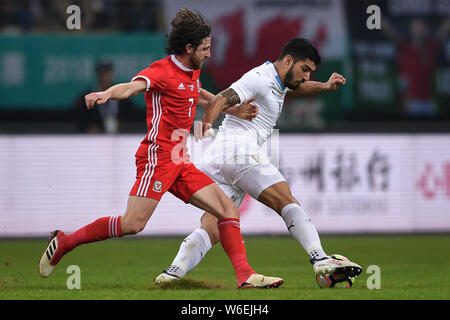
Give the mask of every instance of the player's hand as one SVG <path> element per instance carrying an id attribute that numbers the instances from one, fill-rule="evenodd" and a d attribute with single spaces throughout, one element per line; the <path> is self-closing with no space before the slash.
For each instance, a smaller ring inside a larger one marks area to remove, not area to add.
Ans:
<path id="1" fill-rule="evenodd" d="M 96 104 L 103 104 L 107 102 L 109 100 L 110 96 L 104 91 L 100 92 L 93 92 L 85 96 L 85 102 L 88 110 L 92 109 L 94 108 Z"/>
<path id="2" fill-rule="evenodd" d="M 335 90 L 342 85 L 343 85 L 346 83 L 346 79 L 341 75 L 337 73 L 333 73 L 325 84 L 327 92 L 328 91 L 333 91 Z"/>
<path id="3" fill-rule="evenodd" d="M 215 134 L 214 133 L 214 129 L 213 129 L 211 124 L 206 122 L 196 121 L 194 124 L 194 134 L 195 140 L 196 142 L 203 139 L 204 138 L 210 137 Z"/>
<path id="4" fill-rule="evenodd" d="M 236 115 L 238 118 L 251 121 L 252 120 L 257 116 L 258 112 L 258 107 L 255 105 L 250 103 L 255 100 L 255 98 L 251 98 L 246 100 L 239 106 L 238 111 Z"/>

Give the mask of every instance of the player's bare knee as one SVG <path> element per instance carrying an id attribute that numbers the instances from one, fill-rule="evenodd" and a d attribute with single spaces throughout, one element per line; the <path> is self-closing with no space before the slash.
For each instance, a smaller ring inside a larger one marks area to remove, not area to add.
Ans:
<path id="1" fill-rule="evenodd" d="M 217 208 L 215 216 L 219 219 L 232 218 L 239 218 L 239 210 L 231 199 L 225 196 L 224 196 L 221 201 L 221 205 Z"/>
<path id="2" fill-rule="evenodd" d="M 217 221 L 216 224 L 214 226 L 201 224 L 201 228 L 207 232 L 212 245 L 215 245 L 219 240 L 219 232 L 217 226 Z"/>
<path id="3" fill-rule="evenodd" d="M 131 219 L 124 216 L 124 217 L 121 222 L 121 230 L 123 235 L 132 235 L 136 234 L 140 232 L 144 229 L 146 224 L 144 220 L 142 219 L 137 219 L 135 218 Z"/>
<path id="4" fill-rule="evenodd" d="M 144 229 L 145 225 L 138 223 L 132 223 L 128 228 L 128 233 L 126 234 L 132 235 L 140 233 L 143 229 Z"/>
<path id="5" fill-rule="evenodd" d="M 212 215 L 206 213 L 202 216 L 201 221 L 201 228 L 207 232 L 210 239 L 212 245 L 215 245 L 219 240 L 219 234 L 217 224 L 218 219 Z"/>
<path id="6" fill-rule="evenodd" d="M 212 246 L 213 245 L 214 245 L 220 241 L 219 233 L 217 229 L 212 235 L 210 234 L 209 234 Z"/>
<path id="7" fill-rule="evenodd" d="M 235 206 L 233 202 L 231 200 L 231 204 L 227 205 L 226 208 L 226 217 L 224 218 L 232 218 L 239 219 L 240 217 L 240 213 L 239 209 Z"/>

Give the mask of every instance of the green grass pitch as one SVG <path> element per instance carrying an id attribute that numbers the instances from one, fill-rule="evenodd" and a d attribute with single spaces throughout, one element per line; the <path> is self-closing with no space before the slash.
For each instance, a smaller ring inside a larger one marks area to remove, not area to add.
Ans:
<path id="1" fill-rule="evenodd" d="M 450 235 L 370 235 L 322 236 L 322 244 L 327 252 L 345 255 L 361 265 L 365 269 L 351 289 L 318 289 L 306 254 L 297 242 L 289 237 L 267 236 L 245 236 L 248 258 L 251 266 L 259 273 L 283 277 L 286 281 L 280 288 L 268 290 L 236 290 L 234 270 L 219 243 L 207 255 L 205 260 L 186 277 L 190 280 L 168 289 L 155 286 L 152 281 L 171 262 L 177 251 L 182 238 L 130 237 L 111 240 L 80 246 L 63 258 L 51 276 L 45 280 L 38 275 L 38 261 L 48 241 L 41 239 L 0 239 L 0 299 L 102 299 L 203 300 L 241 300 L 362 299 L 366 300 L 379 299 L 423 300 L 434 299 L 450 299 Z M 81 290 L 68 290 L 66 284 L 69 275 L 66 271 L 70 265 L 78 265 L 81 271 Z M 366 272 L 369 265 L 379 265 L 381 272 L 381 289 L 367 289 L 367 281 L 373 275 Z"/>

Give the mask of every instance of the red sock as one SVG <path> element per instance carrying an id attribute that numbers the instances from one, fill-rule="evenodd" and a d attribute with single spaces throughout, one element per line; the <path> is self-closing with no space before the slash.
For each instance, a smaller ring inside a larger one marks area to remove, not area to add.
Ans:
<path id="1" fill-rule="evenodd" d="M 249 276 L 255 273 L 249 265 L 247 260 L 245 247 L 243 239 L 240 230 L 240 224 L 239 219 L 228 218 L 226 219 L 222 219 L 218 221 L 219 236 L 223 247 L 226 253 L 230 259 L 235 270 L 238 282 L 238 286 L 247 280 Z"/>
<path id="2" fill-rule="evenodd" d="M 64 240 L 64 248 L 65 252 L 68 252 L 79 245 L 82 244 L 100 241 L 112 237 L 121 237 L 121 223 L 120 225 L 121 216 L 112 216 L 110 217 L 106 217 L 100 218 L 88 225 L 66 236 Z"/>

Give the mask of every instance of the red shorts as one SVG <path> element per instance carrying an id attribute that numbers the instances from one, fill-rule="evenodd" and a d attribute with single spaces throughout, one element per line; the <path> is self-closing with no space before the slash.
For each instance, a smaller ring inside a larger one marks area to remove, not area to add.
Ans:
<path id="1" fill-rule="evenodd" d="M 164 193 L 168 191 L 180 199 L 187 203 L 193 194 L 197 191 L 215 182 L 207 175 L 198 169 L 190 162 L 186 163 L 176 164 L 169 159 L 165 161 L 160 161 L 155 165 L 148 160 L 150 159 L 143 157 L 136 157 L 137 174 L 136 181 L 130 193 L 130 196 L 137 196 L 148 197 L 153 199 L 160 200 Z"/>

